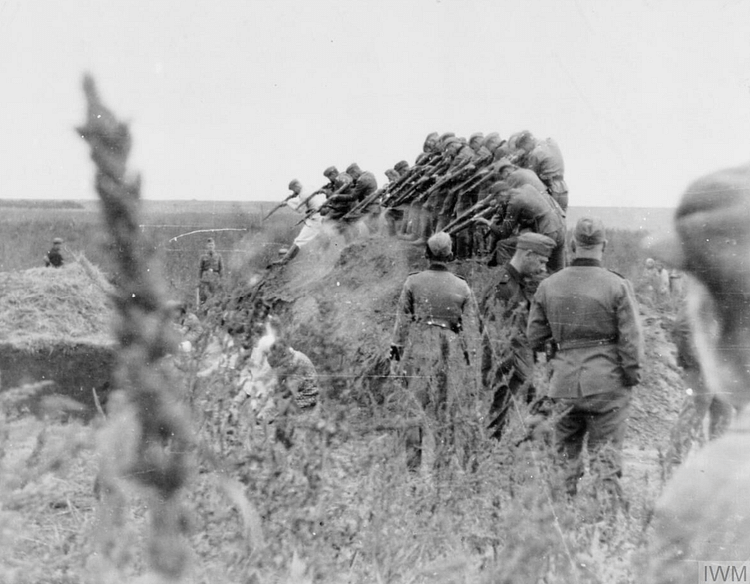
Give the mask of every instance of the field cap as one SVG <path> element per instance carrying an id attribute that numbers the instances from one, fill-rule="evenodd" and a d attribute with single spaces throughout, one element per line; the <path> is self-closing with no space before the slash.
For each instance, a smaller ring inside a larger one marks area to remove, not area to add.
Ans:
<path id="1" fill-rule="evenodd" d="M 491 132 L 484 138 L 483 145 L 492 151 L 500 144 L 501 140 L 499 133 L 495 132 Z"/>
<path id="2" fill-rule="evenodd" d="M 431 236 L 427 241 L 427 245 L 434 258 L 439 260 L 442 259 L 446 260 L 449 259 L 452 253 L 452 242 L 450 236 L 442 231 Z"/>
<path id="3" fill-rule="evenodd" d="M 750 164 L 710 173 L 689 185 L 676 210 L 674 224 L 676 233 L 656 241 L 647 247 L 649 252 L 672 267 L 689 271 L 712 287 L 727 287 L 747 295 L 744 283 L 748 275 L 748 258 L 750 254 Z"/>
<path id="4" fill-rule="evenodd" d="M 295 186 L 301 186 L 301 184 L 298 179 L 292 179 L 289 184 L 288 187 L 289 190 L 293 190 Z"/>
<path id="5" fill-rule="evenodd" d="M 335 166 L 331 166 L 327 168 L 326 168 L 323 174 L 328 178 L 338 175 L 339 173 L 336 167 Z"/>
<path id="6" fill-rule="evenodd" d="M 395 170 L 400 173 L 409 169 L 409 164 L 406 160 L 402 160 L 395 164 L 394 169 Z"/>
<path id="7" fill-rule="evenodd" d="M 56 237 L 55 237 L 52 242 L 54 244 L 61 244 L 64 242 L 62 238 Z"/>
<path id="8" fill-rule="evenodd" d="M 577 244 L 583 247 L 591 247 L 606 241 L 605 232 L 603 223 L 599 219 L 590 217 L 581 217 L 578 221 L 575 227 L 573 236 Z"/>
<path id="9" fill-rule="evenodd" d="M 538 233 L 530 232 L 526 232 L 519 235 L 517 242 L 517 249 L 524 250 L 529 250 L 546 257 L 549 257 L 556 246 L 555 241 L 549 237 Z"/>
<path id="10" fill-rule="evenodd" d="M 361 170 L 357 163 L 352 163 L 347 167 L 345 172 L 351 176 L 353 172 L 356 173 L 361 173 Z"/>

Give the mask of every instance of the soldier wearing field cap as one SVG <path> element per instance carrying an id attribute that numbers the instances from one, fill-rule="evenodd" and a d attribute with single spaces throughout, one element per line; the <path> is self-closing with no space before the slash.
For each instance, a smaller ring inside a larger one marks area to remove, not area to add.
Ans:
<path id="1" fill-rule="evenodd" d="M 557 352 L 551 360 L 552 372 L 549 395 L 562 412 L 555 425 L 554 437 L 557 453 L 564 468 L 566 493 L 575 495 L 584 470 L 582 451 L 587 434 L 591 471 L 600 484 L 597 493 L 603 495 L 605 505 L 626 504 L 619 479 L 622 473 L 622 448 L 632 396 L 632 387 L 639 383 L 644 348 L 638 309 L 632 286 L 627 279 L 602 267 L 601 258 L 607 242 L 603 225 L 599 219 L 584 217 L 577 222 L 574 230 L 572 246 L 576 256 L 570 266 L 551 275 L 541 282 L 531 304 L 527 333 L 529 345 L 533 350 L 542 351 L 548 342 L 553 342 Z"/>
<path id="2" fill-rule="evenodd" d="M 687 303 L 697 354 L 709 391 L 724 396 L 739 412 L 725 434 L 705 446 L 676 471 L 656 503 L 653 522 L 654 537 L 647 555 L 648 563 L 644 581 L 653 584 L 700 581 L 706 562 L 715 562 L 729 573 L 730 562 L 737 568 L 750 557 L 750 515 L 747 511 L 747 495 L 750 490 L 750 413 L 747 406 L 750 399 L 750 207 L 750 164 L 712 173 L 695 181 L 689 186 L 677 208 L 674 221 L 674 234 L 655 243 L 649 249 L 650 255 L 690 275 Z M 731 581 L 722 577 L 714 580 Z"/>
<path id="3" fill-rule="evenodd" d="M 485 389 L 493 392 L 494 396 L 490 411 L 490 427 L 492 436 L 499 439 L 507 421 L 507 413 L 514 397 L 530 402 L 536 394 L 531 382 L 534 358 L 526 338 L 526 330 L 530 305 L 539 280 L 545 276 L 547 262 L 556 245 L 555 241 L 541 234 L 527 232 L 519 236 L 513 257 L 496 271 L 493 282 L 484 295 L 480 306 L 483 329 L 482 378 Z"/>
<path id="4" fill-rule="evenodd" d="M 406 437 L 407 466 L 414 471 L 421 465 L 423 441 L 426 434 L 429 443 L 434 444 L 434 464 L 439 467 L 457 453 L 453 452 L 454 411 L 477 388 L 471 387 L 474 377 L 467 370 L 469 363 L 468 337 L 463 334 L 466 321 L 474 316 L 473 307 L 475 301 L 468 283 L 448 270 L 446 263 L 452 259 L 452 243 L 449 234 L 440 232 L 428 238 L 426 255 L 431 262 L 427 270 L 409 275 L 404 284 L 399 300 L 391 347 L 391 360 L 398 362 L 405 376 L 411 407 L 416 407 L 415 417 L 426 419 L 421 427 L 409 430 Z"/>
<path id="5" fill-rule="evenodd" d="M 45 254 L 44 259 L 45 267 L 53 267 L 58 268 L 63 265 L 64 261 L 61 251 L 61 247 L 63 243 L 63 239 L 56 237 L 53 240 L 51 249 Z"/>

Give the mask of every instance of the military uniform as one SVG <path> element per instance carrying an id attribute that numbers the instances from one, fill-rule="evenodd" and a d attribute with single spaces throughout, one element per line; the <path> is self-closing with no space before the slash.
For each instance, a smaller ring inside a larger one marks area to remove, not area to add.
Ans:
<path id="1" fill-rule="evenodd" d="M 571 266 L 553 274 L 540 284 L 531 305 L 527 332 L 528 342 L 533 349 L 542 351 L 546 342 L 552 340 L 556 343 L 557 352 L 553 359 L 549 396 L 560 405 L 570 409 L 556 422 L 555 439 L 559 454 L 566 465 L 566 486 L 568 494 L 575 494 L 579 478 L 583 475 L 582 446 L 587 433 L 592 472 L 599 476 L 608 494 L 620 500 L 623 495 L 619 481 L 622 471 L 621 451 L 631 399 L 632 387 L 640 382 L 640 367 L 643 360 L 643 341 L 637 305 L 631 285 L 626 279 L 603 268 L 597 259 L 575 259 Z"/>
<path id="2" fill-rule="evenodd" d="M 498 226 L 494 225 L 489 228 L 500 241 L 509 238 L 517 231 L 521 232 L 528 230 L 547 236 L 554 240 L 557 245 L 549 259 L 548 268 L 549 272 L 555 272 L 565 267 L 565 226 L 564 221 L 549 198 L 531 185 L 527 184 L 509 191 L 502 223 Z"/>
<path id="3" fill-rule="evenodd" d="M 201 254 L 199 265 L 199 300 L 202 305 L 207 300 L 209 296 L 216 292 L 223 272 L 223 261 L 222 256 L 217 252 Z"/>
<path id="4" fill-rule="evenodd" d="M 64 262 L 63 256 L 60 252 L 60 247 L 63 242 L 61 238 L 53 238 L 53 245 L 51 249 L 46 253 L 44 257 L 44 261 L 45 267 L 53 267 L 58 268 L 62 266 Z"/>
<path id="5" fill-rule="evenodd" d="M 564 178 L 565 167 L 561 151 L 556 141 L 551 138 L 539 141 L 536 146 L 529 154 L 524 166 L 533 170 L 546 185 L 551 195 L 565 212 L 568 206 L 568 188 Z"/>
<path id="6" fill-rule="evenodd" d="M 406 407 L 415 417 L 426 420 L 421 426 L 407 431 L 407 465 L 412 469 L 418 469 L 422 459 L 423 437 L 434 438 L 436 467 L 444 465 L 455 452 L 454 440 L 456 429 L 454 418 L 456 409 L 466 402 L 466 395 L 474 390 L 467 382 L 471 378 L 467 372 L 468 358 L 466 340 L 462 334 L 464 316 L 471 308 L 474 298 L 467 282 L 449 272 L 443 263 L 432 263 L 428 270 L 410 275 L 405 281 L 399 300 L 392 342 L 393 350 L 400 353 L 408 391 L 406 395 L 410 402 Z"/>
<path id="7" fill-rule="evenodd" d="M 482 300 L 480 307 L 483 317 L 482 368 L 482 379 L 485 389 L 494 392 L 493 402 L 490 411 L 490 427 L 495 437 L 499 438 L 505 426 L 507 414 L 513 396 L 519 396 L 529 401 L 534 397 L 534 388 L 530 384 L 533 367 L 533 354 L 526 339 L 526 328 L 529 310 L 535 285 L 524 279 L 515 267 L 509 263 L 497 270 L 495 279 Z M 526 396 L 521 395 L 526 388 Z"/>

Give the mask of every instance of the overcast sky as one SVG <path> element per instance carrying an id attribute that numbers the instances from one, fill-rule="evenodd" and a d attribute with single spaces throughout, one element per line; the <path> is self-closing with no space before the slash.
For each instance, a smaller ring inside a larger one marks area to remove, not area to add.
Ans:
<path id="1" fill-rule="evenodd" d="M 142 172 L 145 199 L 272 200 L 285 197 L 289 180 L 296 177 L 312 188 L 324 184 L 323 169 L 333 163 L 342 170 L 354 160 L 384 181 L 383 171 L 404 157 L 413 163 L 426 133 L 452 131 L 459 135 L 496 131 L 503 137 L 522 129 L 558 140 L 564 154 L 571 206 L 674 206 L 687 183 L 704 172 L 750 160 L 750 2 L 739 0 L 307 0 L 74 0 L 0 0 L 0 73 L 4 80 L 0 124 L 0 198 L 93 198 L 93 168 L 85 146 L 72 129 L 84 121 L 83 72 L 93 73 L 106 104 L 129 123 L 135 140 L 131 166 Z"/>

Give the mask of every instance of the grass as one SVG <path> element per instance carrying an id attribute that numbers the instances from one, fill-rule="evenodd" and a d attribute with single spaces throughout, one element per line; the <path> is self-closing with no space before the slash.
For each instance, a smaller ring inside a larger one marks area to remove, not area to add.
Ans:
<path id="1" fill-rule="evenodd" d="M 545 442 L 518 442 L 525 434 L 526 406 L 514 408 L 508 431 L 500 442 L 489 440 L 479 424 L 470 444 L 477 463 L 469 470 L 453 465 L 440 477 L 405 472 L 402 413 L 393 397 L 402 391 L 384 371 L 378 380 L 376 400 L 363 395 L 376 390 L 349 377 L 325 379 L 323 404 L 314 415 L 291 415 L 271 424 L 255 424 L 249 416 L 232 417 L 229 406 L 237 384 L 238 370 L 221 369 L 208 378 L 196 378 L 199 362 L 184 357 L 175 359 L 185 402 L 191 406 L 196 434 L 195 466 L 183 496 L 190 512 L 192 565 L 185 582 L 222 583 L 391 582 L 395 583 L 452 582 L 509 583 L 638 582 L 637 556 L 645 551 L 649 512 L 662 486 L 656 461 L 626 469 L 625 487 L 631 498 L 630 515 L 601 519 L 594 485 L 587 478 L 576 501 L 568 501 L 557 491 L 557 469 Z M 125 521 L 117 540 L 120 563 L 113 573 L 95 562 L 98 504 L 93 487 L 98 469 L 96 446 L 102 440 L 99 423 L 46 424 L 17 414 L 13 404 L 34 388 L 5 394 L 0 430 L 0 581 L 10 583 L 139 582 L 144 563 L 141 553 L 148 497 L 126 488 Z M 3 216 L 0 256 L 13 270 L 38 264 L 40 233 L 63 233 L 70 250 L 84 250 L 95 265 L 108 265 L 97 245 L 97 220 L 82 210 L 65 210 L 66 215 Z M 280 213 L 268 226 L 234 215 L 215 215 L 208 228 L 249 228 L 250 232 L 215 232 L 236 285 L 275 254 L 276 247 L 289 238 L 290 217 Z M 206 225 L 200 217 L 168 213 L 148 218 L 149 249 L 162 257 L 166 276 L 175 294 L 195 284 L 198 258 L 206 233 L 175 237 Z M 314 353 L 320 370 L 334 375 L 347 348 L 324 321 L 299 323 L 296 333 L 320 349 Z M 640 235 L 624 231 L 611 231 L 605 264 L 624 275 L 638 275 L 645 256 L 638 246 Z M 221 330 L 223 314 L 218 305 L 196 346 L 199 351 L 211 335 Z M 241 313 L 247 329 L 263 313 Z M 336 304 L 321 306 L 322 316 L 335 314 Z M 477 412 L 487 409 L 486 397 L 478 396 Z"/>

